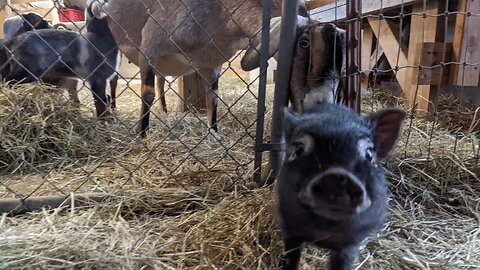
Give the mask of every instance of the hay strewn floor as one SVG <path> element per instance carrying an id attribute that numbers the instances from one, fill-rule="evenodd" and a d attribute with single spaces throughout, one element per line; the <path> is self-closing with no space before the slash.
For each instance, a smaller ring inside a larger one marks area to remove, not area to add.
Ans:
<path id="1" fill-rule="evenodd" d="M 42 211 L 13 218 L 5 215 L 0 218 L 0 269 L 270 269 L 279 264 L 282 246 L 274 212 L 273 192 L 269 189 L 246 191 L 240 187 L 251 180 L 256 106 L 251 92 L 236 101 L 244 92 L 245 85 L 237 79 L 221 79 L 220 124 L 222 140 L 207 135 L 204 115 L 178 112 L 175 92 L 166 92 L 170 113 L 153 119 L 149 138 L 140 146 L 135 143 L 132 129 L 137 121 L 139 101 L 134 92 L 129 89 L 120 95 L 114 124 L 95 123 L 90 93 L 82 90 L 82 104 L 79 109 L 71 106 L 61 93 L 49 93 L 30 86 L 12 91 L 4 89 L 0 93 L 0 171 L 0 198 L 31 195 L 35 196 L 76 192 L 106 192 L 112 195 L 107 202 L 90 207 L 73 207 L 60 211 Z M 402 137 L 392 157 L 386 161 L 392 196 L 388 222 L 380 233 L 367 243 L 356 263 L 359 269 L 480 269 L 480 180 L 478 174 L 478 121 L 462 135 L 444 123 L 407 119 Z M 310 247 L 302 257 L 303 269 L 323 269 L 327 253 Z M 364 97 L 366 110 L 383 107 L 380 102 L 371 102 L 369 92 Z M 269 86 L 267 108 L 270 109 L 273 86 Z M 466 114 L 472 114 L 472 109 L 463 108 Z M 131 85 L 133 89 L 139 89 L 135 80 Z M 16 106 L 22 110 L 12 110 Z"/>

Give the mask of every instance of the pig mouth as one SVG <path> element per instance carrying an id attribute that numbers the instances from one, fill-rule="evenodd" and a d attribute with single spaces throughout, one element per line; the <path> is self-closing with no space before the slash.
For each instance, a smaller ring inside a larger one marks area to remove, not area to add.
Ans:
<path id="1" fill-rule="evenodd" d="M 307 206 L 309 210 L 309 211 L 318 216 L 324 217 L 325 218 L 335 220 L 339 220 L 346 219 L 355 215 L 358 214 L 358 207 L 353 208 L 347 207 L 349 208 L 338 206 L 333 205 L 329 205 L 327 206 L 317 206 L 313 207 L 311 206 Z"/>
<path id="2" fill-rule="evenodd" d="M 370 204 L 370 200 L 366 200 L 359 205 L 354 205 L 348 206 L 329 203 L 322 201 L 314 200 L 316 199 L 310 200 L 303 196 L 299 196 L 298 200 L 305 210 L 317 216 L 328 219 L 333 220 L 344 220 L 352 217 L 356 215 L 360 214 L 369 208 Z"/>

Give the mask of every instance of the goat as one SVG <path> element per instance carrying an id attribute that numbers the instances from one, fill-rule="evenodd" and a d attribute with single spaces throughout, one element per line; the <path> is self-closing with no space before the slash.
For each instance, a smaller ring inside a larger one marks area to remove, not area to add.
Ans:
<path id="1" fill-rule="evenodd" d="M 3 28 L 4 34 L 7 39 L 21 34 L 36 29 L 50 29 L 52 28 L 57 29 L 56 26 L 52 26 L 38 14 L 33 12 L 29 12 L 31 13 L 21 14 L 8 18 L 4 21 Z M 67 91 L 71 100 L 76 103 L 79 103 L 77 88 L 77 81 L 74 79 L 68 78 L 54 79 L 47 80 L 44 82 L 63 88 L 67 89 Z"/>
<path id="2" fill-rule="evenodd" d="M 20 14 L 9 18 L 4 21 L 3 28 L 5 34 L 5 38 L 12 38 L 28 31 L 43 29 L 61 29 L 70 31 L 73 29 L 62 23 L 58 23 L 52 26 L 37 13 L 33 12 L 24 14 Z M 75 103 L 80 103 L 77 90 L 77 86 L 78 84 L 77 79 L 69 78 L 52 78 L 50 79 L 45 79 L 44 82 L 54 85 L 60 88 L 65 88 L 67 91 L 71 100 Z M 115 110 L 116 104 L 116 89 L 118 82 L 118 75 L 116 75 L 110 80 L 111 96 L 111 108 Z"/>
<path id="3" fill-rule="evenodd" d="M 153 0 L 110 0 L 102 6 L 110 18 L 109 25 L 113 35 L 121 51 L 130 59 L 138 57 L 142 87 L 141 88 L 141 120 L 137 127 L 137 134 L 144 138 L 149 127 L 149 116 L 150 108 L 155 98 L 155 75 L 168 76 L 180 76 L 190 74 L 196 71 L 204 80 L 207 89 L 206 98 L 208 126 L 212 131 L 218 131 L 216 111 L 217 107 L 217 91 L 215 83 L 218 77 L 221 65 L 233 56 L 239 50 L 246 48 L 250 39 L 257 35 L 262 25 L 262 1 L 256 0 L 239 1 L 235 0 L 188 0 L 184 1 L 170 0 L 159 1 Z M 281 15 L 282 0 L 272 0 L 272 16 L 277 17 Z M 277 50 L 278 44 L 273 44 L 270 48 L 271 57 Z"/>
<path id="4" fill-rule="evenodd" d="M 0 64 L 4 64 L 1 75 L 8 80 L 30 82 L 41 80 L 59 80 L 67 78 L 85 79 L 90 85 L 95 102 L 97 117 L 107 116 L 110 112 L 107 107 L 108 99 L 105 92 L 106 82 L 114 76 L 119 64 L 120 54 L 116 43 L 111 34 L 104 14 L 100 10 L 97 3 L 90 0 L 86 12 L 87 31 L 83 36 L 79 33 L 65 30 L 44 29 L 35 31 L 30 31 L 3 41 L 4 48 L 8 48 L 0 53 Z"/>
<path id="5" fill-rule="evenodd" d="M 34 29 L 48 29 L 52 27 L 48 22 L 41 17 L 38 13 L 30 12 L 31 13 L 22 14 L 11 17 L 4 20 L 3 25 L 3 31 L 6 38 L 10 38 L 21 34 L 25 32 L 30 31 Z"/>
<path id="6" fill-rule="evenodd" d="M 340 102 L 346 82 L 344 77 L 346 70 L 346 65 L 345 30 L 341 29 L 330 23 L 322 24 L 314 20 L 300 16 L 298 21 L 296 46 L 293 59 L 293 64 L 291 71 L 289 93 L 289 99 L 294 111 L 300 113 L 324 101 L 329 103 Z M 253 39 L 250 47 L 246 52 L 241 64 L 243 69 L 247 71 L 253 70 L 259 66 L 260 37 Z M 272 23 L 273 34 L 271 33 L 274 43 L 278 45 L 279 39 L 278 27 L 280 24 L 280 18 L 273 18 Z"/>

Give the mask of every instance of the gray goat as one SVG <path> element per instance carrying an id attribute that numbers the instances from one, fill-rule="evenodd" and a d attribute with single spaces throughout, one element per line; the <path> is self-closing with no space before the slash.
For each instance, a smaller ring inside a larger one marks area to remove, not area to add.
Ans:
<path id="1" fill-rule="evenodd" d="M 4 48 L 0 53 L 1 75 L 8 81 L 15 81 L 32 82 L 38 80 L 58 82 L 65 79 L 75 78 L 84 79 L 89 83 L 94 97 L 97 116 L 103 116 L 110 113 L 107 105 L 109 102 L 105 90 L 107 81 L 116 75 L 120 58 L 120 54 L 116 43 L 112 36 L 104 13 L 102 13 L 96 1 L 91 0 L 86 11 L 87 32 L 83 36 L 79 33 L 65 30 L 45 29 L 27 32 L 3 41 Z"/>

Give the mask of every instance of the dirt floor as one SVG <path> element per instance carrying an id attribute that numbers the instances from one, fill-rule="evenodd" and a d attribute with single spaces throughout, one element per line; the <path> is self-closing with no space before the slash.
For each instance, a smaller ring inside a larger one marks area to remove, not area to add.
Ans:
<path id="1" fill-rule="evenodd" d="M 72 105 L 62 93 L 50 93 L 36 88 L 4 90 L 0 93 L 0 158 L 5 160 L 0 166 L 0 198 L 21 198 L 27 196 L 62 195 L 83 192 L 99 192 L 109 194 L 107 201 L 89 206 L 75 206 L 53 211 L 44 210 L 16 217 L 0 216 L 0 269 L 271 269 L 279 265 L 283 247 L 275 215 L 274 191 L 270 188 L 249 191 L 242 188 L 252 179 L 257 86 L 252 84 L 249 91 L 240 78 L 226 77 L 220 80 L 219 123 L 220 138 L 207 134 L 206 115 L 193 111 L 180 113 L 175 82 L 167 93 L 168 114 L 155 112 L 148 138 L 141 144 L 135 143 L 134 128 L 140 114 L 139 81 L 121 82 L 114 121 L 108 124 L 95 121 L 91 95 L 86 89 L 81 91 L 81 104 L 79 108 Z M 391 194 L 388 221 L 381 231 L 366 242 L 355 265 L 359 269 L 480 269 L 480 179 L 478 174 L 479 128 L 476 108 L 465 108 L 445 97 L 437 122 L 406 118 L 401 139 L 391 158 L 385 161 Z M 403 102 L 388 94 L 371 90 L 364 93 L 363 113 Z M 302 269 L 324 269 L 328 253 L 308 246 L 302 257 Z M 266 130 L 269 130 L 274 86 L 269 84 L 267 94 Z M 461 117 L 452 116 L 460 111 Z"/>

